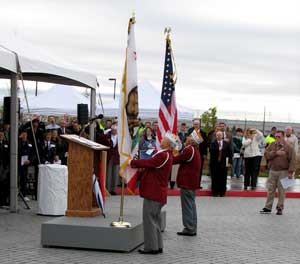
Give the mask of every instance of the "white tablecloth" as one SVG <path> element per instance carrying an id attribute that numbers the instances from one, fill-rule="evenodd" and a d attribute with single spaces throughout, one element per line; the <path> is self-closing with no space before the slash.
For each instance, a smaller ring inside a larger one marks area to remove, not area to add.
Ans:
<path id="1" fill-rule="evenodd" d="M 68 173 L 67 166 L 63 165 L 53 164 L 48 164 L 46 165 L 39 165 L 38 184 L 38 214 L 49 215 L 64 215 L 67 208 L 67 195 L 68 177 Z"/>

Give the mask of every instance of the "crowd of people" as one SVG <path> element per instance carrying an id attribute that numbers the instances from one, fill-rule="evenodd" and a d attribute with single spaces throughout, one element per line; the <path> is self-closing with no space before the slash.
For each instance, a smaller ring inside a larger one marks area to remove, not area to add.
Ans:
<path id="1" fill-rule="evenodd" d="M 226 195 L 227 174 L 244 180 L 244 190 L 255 190 L 257 186 L 257 178 L 260 171 L 262 158 L 265 157 L 269 175 L 267 184 L 268 196 L 261 213 L 271 213 L 277 188 L 280 196 L 276 207 L 278 216 L 283 213 L 285 192 L 279 181 L 285 177 L 292 178 L 296 168 L 296 159 L 298 152 L 298 138 L 294 135 L 292 127 L 286 127 L 285 131 L 278 131 L 274 126 L 266 137 L 258 129 L 248 128 L 244 131 L 240 127 L 230 132 L 224 122 L 219 122 L 211 132 L 205 133 L 201 128 L 201 119 L 194 119 L 192 127 L 188 128 L 186 123 L 181 123 L 177 135 L 167 133 L 161 142 L 157 142 L 157 133 L 158 125 L 157 121 L 141 123 L 134 132 L 139 136 L 138 155 L 128 163 L 132 168 L 145 168 L 141 171 L 139 186 L 140 195 L 144 198 L 143 213 L 145 244 L 145 249 L 139 252 L 143 254 L 161 254 L 163 248 L 160 227 L 160 215 L 162 206 L 167 203 L 167 189 L 176 187 L 180 188 L 183 230 L 176 234 L 184 236 L 197 236 L 197 216 L 195 198 L 195 191 L 201 187 L 201 177 L 203 173 L 205 161 L 209 161 L 206 173 L 211 176 L 211 195 L 222 197 Z M 23 123 L 19 128 L 18 160 L 19 182 L 19 192 L 28 200 L 29 193 L 37 200 L 38 164 L 58 164 L 67 165 L 68 159 L 68 144 L 61 136 L 65 134 L 77 134 L 88 138 L 89 131 L 78 123 L 77 118 L 70 121 L 63 118 L 58 122 L 54 116 L 49 116 L 47 124 L 36 118 L 31 121 Z M 115 195 L 117 186 L 121 184 L 119 176 L 120 157 L 118 147 L 117 121 L 107 119 L 96 121 L 96 142 L 109 146 L 107 162 L 106 189 L 111 195 Z M 9 125 L 5 124 L 0 130 L 0 206 L 9 204 L 9 164 L 10 150 Z M 28 187 L 28 172 L 30 166 L 33 171 L 32 194 Z"/>
<path id="2" fill-rule="evenodd" d="M 24 122 L 19 126 L 18 160 L 18 166 L 19 178 L 18 176 L 19 192 L 26 201 L 30 200 L 29 195 L 31 195 L 33 199 L 37 199 L 38 169 L 38 164 L 56 164 L 67 165 L 68 153 L 68 142 L 61 136 L 65 134 L 74 134 L 88 137 L 88 130 L 81 126 L 76 118 L 70 120 L 63 118 L 58 121 L 55 116 L 49 116 L 47 124 L 38 118 L 34 118 L 32 121 Z M 9 124 L 5 124 L 0 129 L 0 205 L 9 205 L 9 185 L 10 149 Z M 98 126 L 96 130 L 99 131 L 103 134 L 104 128 Z M 112 153 L 115 148 L 112 147 L 109 153 Z M 114 129 L 108 134 L 113 134 Z M 29 169 L 32 174 L 33 175 L 29 175 Z M 110 124 L 109 119 L 106 124 Z M 114 163 L 118 163 L 117 159 Z"/>
<path id="3" fill-rule="evenodd" d="M 273 205 L 276 189 L 278 189 L 279 197 L 277 205 L 277 215 L 282 215 L 284 206 L 285 190 L 280 181 L 286 177 L 292 179 L 296 166 L 296 148 L 298 151 L 298 143 L 291 134 L 292 130 L 289 126 L 283 131 L 278 131 L 274 127 L 266 139 L 260 131 L 249 127 L 244 134 L 242 129 L 238 128 L 235 136 L 228 132 L 224 123 L 219 123 L 213 131 L 207 135 L 200 129 L 200 120 L 194 120 L 194 127 L 185 133 L 185 124 L 181 124 L 181 130 L 178 136 L 167 133 L 161 142 L 159 151 L 153 150 L 153 145 L 149 143 L 148 154 L 152 157 L 134 159 L 129 162 L 131 167 L 142 169 L 140 177 L 140 195 L 144 199 L 143 210 L 144 248 L 138 251 L 142 254 L 163 254 L 163 242 L 161 232 L 161 209 L 167 202 L 167 193 L 168 179 L 174 164 L 179 164 L 177 175 L 177 185 L 180 189 L 183 231 L 176 232 L 179 236 L 197 236 L 197 213 L 195 199 L 195 190 L 200 188 L 203 165 L 202 161 L 205 157 L 204 153 L 209 155 L 209 166 L 212 184 L 211 183 L 212 195 L 223 197 L 226 192 L 226 188 L 228 165 L 232 163 L 231 176 L 241 177 L 241 169 L 245 175 L 244 186 L 245 191 L 250 187 L 255 190 L 263 154 L 268 162 L 269 174 L 267 186 L 268 193 L 266 203 L 260 213 L 271 213 Z M 145 146 L 143 141 L 155 139 L 146 128 L 141 147 Z M 178 145 L 179 139 L 183 141 Z"/>
<path id="4" fill-rule="evenodd" d="M 201 119 L 193 119 L 192 127 L 188 128 L 186 123 L 181 123 L 177 135 L 181 143 L 180 149 L 177 148 L 172 155 L 178 155 L 184 148 L 187 138 L 196 130 L 199 134 L 201 139 L 196 149 L 200 153 L 198 188 L 202 188 L 201 179 L 205 162 L 208 161 L 206 174 L 211 175 L 211 186 L 212 196 L 224 196 L 226 192 L 227 175 L 238 178 L 244 177 L 244 190 L 248 189 L 255 190 L 257 186 L 257 179 L 266 147 L 276 141 L 276 130 L 274 126 L 266 137 L 258 130 L 254 128 L 247 128 L 245 132 L 240 127 L 230 133 L 224 122 L 219 122 L 213 130 L 206 134 L 201 128 Z M 21 125 L 19 131 L 19 147 L 18 151 L 19 161 L 19 177 L 20 191 L 28 201 L 28 168 L 33 166 L 33 198 L 37 199 L 38 165 L 50 163 L 67 165 L 68 144 L 60 135 L 67 134 L 80 134 L 88 137 L 88 131 L 82 130 L 76 118 L 70 121 L 63 118 L 58 122 L 54 116 L 49 116 L 47 124 L 35 117 L 32 122 L 26 122 Z M 118 171 L 120 162 L 118 147 L 117 122 L 107 118 L 105 123 L 97 122 L 96 129 L 96 142 L 109 146 L 107 168 L 106 188 L 112 195 L 116 195 L 116 190 L 120 182 Z M 152 122 L 146 121 L 145 124 L 141 122 L 139 128 L 140 138 L 138 146 L 138 159 L 146 159 L 152 157 L 156 151 L 157 147 L 156 136 L 158 125 L 157 121 Z M 2 186 L 6 186 L 10 183 L 8 175 L 9 169 L 9 125 L 4 125 L 0 130 L 0 150 L 1 156 L 0 165 Z M 291 127 L 286 127 L 283 138 L 293 147 L 296 156 L 298 152 L 298 140 Z M 0 188 L 1 204 L 6 204 L 8 200 L 7 187 Z M 170 188 L 174 188 L 178 171 L 178 166 L 169 177 Z"/>

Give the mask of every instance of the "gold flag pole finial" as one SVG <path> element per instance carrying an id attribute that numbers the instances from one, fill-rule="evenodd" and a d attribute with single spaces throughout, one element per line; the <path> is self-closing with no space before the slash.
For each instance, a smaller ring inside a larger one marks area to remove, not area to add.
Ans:
<path id="1" fill-rule="evenodd" d="M 166 36 L 166 38 L 170 38 L 169 37 L 171 31 L 171 27 L 166 27 L 164 31 L 164 33 Z"/>
<path id="2" fill-rule="evenodd" d="M 135 23 L 135 11 L 133 9 L 131 19 L 132 23 Z"/>

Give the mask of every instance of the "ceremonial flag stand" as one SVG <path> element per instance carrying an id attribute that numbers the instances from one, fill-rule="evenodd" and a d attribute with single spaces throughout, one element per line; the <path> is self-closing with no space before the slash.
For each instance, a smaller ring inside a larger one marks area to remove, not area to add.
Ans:
<path id="1" fill-rule="evenodd" d="M 125 181 L 124 177 L 120 177 L 122 178 L 122 190 L 121 195 L 120 212 L 119 221 L 115 221 L 111 223 L 111 226 L 119 228 L 130 228 L 131 226 L 132 225 L 128 222 L 125 222 L 124 219 L 124 197 Z"/>
<path id="2" fill-rule="evenodd" d="M 138 102 L 137 71 L 136 58 L 135 37 L 134 32 L 135 18 L 134 13 L 129 21 L 128 28 L 128 38 L 126 52 L 126 58 L 125 63 L 120 94 L 120 109 L 118 119 L 118 138 L 120 139 L 118 143 L 120 156 L 120 167 L 119 174 L 122 180 L 122 188 L 119 221 L 112 221 L 111 226 L 119 228 L 130 228 L 132 224 L 124 221 L 124 205 L 125 179 L 128 184 L 133 177 L 135 173 L 129 168 L 128 163 L 132 156 L 134 156 L 134 150 L 132 149 L 133 141 L 134 127 L 138 126 Z"/>

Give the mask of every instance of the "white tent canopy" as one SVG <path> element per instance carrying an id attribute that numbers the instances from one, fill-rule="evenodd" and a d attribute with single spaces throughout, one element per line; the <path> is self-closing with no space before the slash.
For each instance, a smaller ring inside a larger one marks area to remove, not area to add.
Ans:
<path id="1" fill-rule="evenodd" d="M 139 117 L 143 119 L 158 119 L 158 113 L 160 102 L 161 95 L 161 91 L 155 87 L 148 81 L 144 80 L 139 83 L 138 86 L 139 108 Z M 102 113 L 105 116 L 118 116 L 119 106 L 119 95 L 116 95 L 116 99 L 111 103 L 103 103 L 104 114 L 101 107 L 97 105 L 96 114 Z M 191 120 L 193 117 L 193 110 L 178 103 L 178 97 L 177 99 L 178 119 L 185 120 Z"/>
<path id="2" fill-rule="evenodd" d="M 93 88 L 91 92 L 91 99 L 90 116 L 94 116 L 95 112 L 95 90 L 97 86 L 97 80 L 96 75 L 76 70 L 71 66 L 63 66 L 64 64 L 55 60 L 51 57 L 46 55 L 37 48 L 32 46 L 17 38 L 10 38 L 1 32 L 0 53 L 0 78 L 11 79 L 11 96 L 10 119 L 11 130 L 10 131 L 10 191 L 10 208 L 11 212 L 18 212 L 18 162 L 17 158 L 18 148 L 18 132 L 17 101 L 18 94 L 17 85 L 17 74 L 21 68 L 24 80 L 42 81 L 46 82 L 57 83 L 68 85 L 73 85 Z M 90 130 L 90 134 L 93 139 L 93 128 L 91 125 Z"/>
<path id="3" fill-rule="evenodd" d="M 20 39 L 8 37 L 7 38 L 2 36 L 0 46 L 0 68 L 1 78 L 9 78 L 9 72 L 17 73 L 16 57 L 14 53 L 18 54 L 18 57 L 22 73 L 23 73 L 24 79 L 29 80 L 42 81 L 55 83 L 59 83 L 95 88 L 97 87 L 97 80 L 96 75 L 82 71 L 77 70 L 76 71 L 72 65 L 68 65 L 64 62 L 60 61 L 52 56 L 50 56 L 36 47 Z"/>
<path id="4" fill-rule="evenodd" d="M 45 92 L 37 96 L 33 96 L 28 99 L 30 113 L 44 115 L 53 115 L 57 116 L 66 115 L 77 116 L 77 104 L 88 104 L 89 106 L 90 101 L 88 97 L 86 97 L 72 86 L 62 85 L 57 84 L 53 86 Z M 24 99 L 21 104 L 21 107 L 26 114 L 27 111 L 27 107 Z"/>

